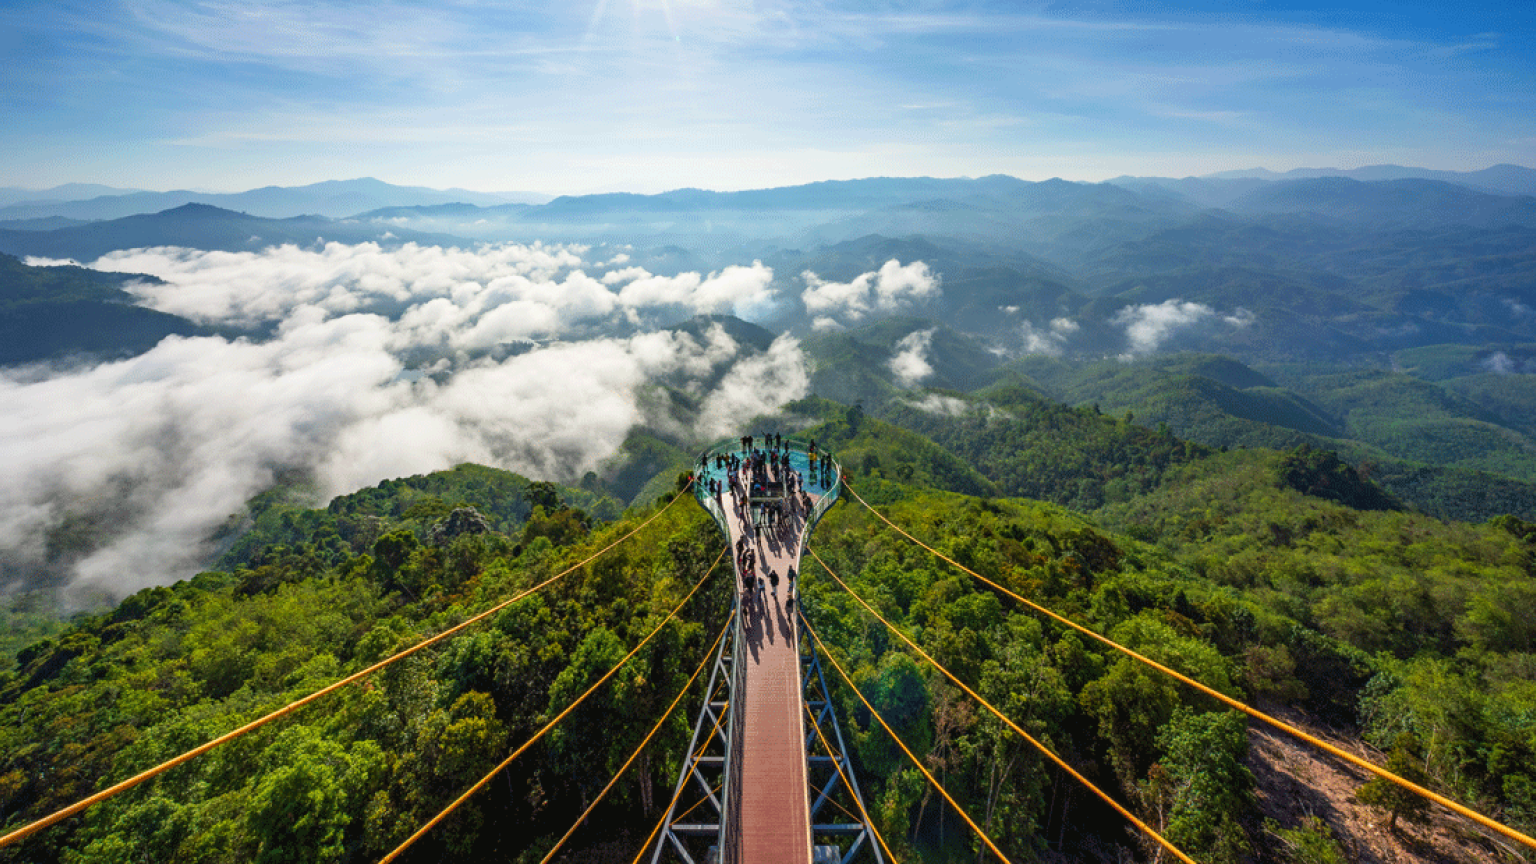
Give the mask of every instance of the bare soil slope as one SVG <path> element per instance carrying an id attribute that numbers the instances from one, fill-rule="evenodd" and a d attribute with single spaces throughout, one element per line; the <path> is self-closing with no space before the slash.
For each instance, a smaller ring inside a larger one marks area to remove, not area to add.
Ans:
<path id="1" fill-rule="evenodd" d="M 1425 822 L 1416 824 L 1400 819 L 1395 832 L 1389 830 L 1386 814 L 1355 801 L 1355 791 L 1368 780 L 1366 772 L 1332 757 L 1263 723 L 1250 725 L 1250 749 L 1247 765 L 1257 781 L 1258 804 L 1264 818 L 1273 820 L 1283 828 L 1297 828 L 1307 816 L 1317 816 L 1327 824 L 1348 860 L 1373 864 L 1436 864 L 1443 862 L 1508 862 L 1521 860 L 1507 841 L 1464 818 L 1433 804 Z M 1384 755 L 1309 723 L 1306 717 L 1295 712 L 1273 712 L 1282 719 L 1344 750 L 1382 765 Z M 1262 862 L 1289 862 L 1284 843 L 1255 825 L 1256 859 Z"/>

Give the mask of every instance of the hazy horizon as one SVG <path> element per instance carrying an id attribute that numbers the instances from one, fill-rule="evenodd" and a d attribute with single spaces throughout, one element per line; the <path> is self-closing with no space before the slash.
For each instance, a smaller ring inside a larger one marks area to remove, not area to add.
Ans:
<path id="1" fill-rule="evenodd" d="M 825 182 L 841 182 L 872 179 L 930 177 L 934 179 L 976 179 L 985 175 L 960 175 L 941 177 L 930 175 L 889 175 L 868 174 L 859 176 L 824 178 L 766 186 L 710 187 L 697 185 L 673 186 L 648 190 L 617 185 L 578 190 L 520 189 L 501 189 L 466 187 L 436 187 L 372 176 L 338 177 L 304 183 L 272 183 L 257 187 L 218 188 L 178 186 L 156 188 L 115 186 L 113 191 L 98 194 L 164 193 L 178 191 L 209 195 L 225 195 L 238 194 L 262 188 L 300 188 L 327 183 L 345 183 L 371 180 L 402 188 L 423 188 L 441 192 L 462 191 L 484 195 L 560 197 L 615 193 L 658 194 L 690 189 L 724 193 L 799 186 Z M 1028 182 L 1039 182 L 1055 179 L 1084 183 L 1101 183 L 1124 177 L 1159 177 L 1165 179 L 1203 179 L 1231 173 L 1255 172 L 1283 176 L 1292 172 L 1346 172 L 1359 169 L 1394 167 L 1413 170 L 1471 173 L 1506 166 L 1536 170 L 1529 165 L 1499 163 L 1470 168 L 1446 168 L 1430 165 L 1390 165 L 1386 163 L 1374 163 L 1355 166 L 1303 165 L 1281 170 L 1259 165 L 1197 175 L 1137 175 L 1123 172 L 1104 177 L 1084 178 L 1054 176 L 1046 177 L 1023 177 L 1008 175 Z M 68 186 L 112 186 L 112 184 L 71 181 L 50 186 L 10 186 L 2 188 L 32 193 L 45 192 Z"/>

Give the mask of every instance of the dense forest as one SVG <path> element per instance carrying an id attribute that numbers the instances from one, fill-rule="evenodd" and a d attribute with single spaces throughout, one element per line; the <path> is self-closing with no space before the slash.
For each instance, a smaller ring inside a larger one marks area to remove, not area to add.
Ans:
<path id="1" fill-rule="evenodd" d="M 525 740 L 658 627 L 661 632 L 605 686 L 457 814 L 410 849 L 411 861 L 474 856 L 538 862 L 654 724 L 725 623 L 732 591 L 718 531 L 671 472 L 657 497 L 624 511 L 599 491 L 541 483 L 476 465 L 384 483 L 310 510 L 274 494 L 258 500 L 215 571 L 142 593 L 28 644 L 8 643 L 0 685 L 0 820 L 12 829 L 439 632 L 581 561 L 654 517 L 636 537 L 462 634 L 0 853 L 11 861 L 366 861 L 380 858 Z M 893 521 L 980 574 L 1233 696 L 1292 711 L 1378 746 L 1403 771 L 1526 832 L 1536 828 L 1535 626 L 1523 612 L 1536 603 L 1536 526 L 1511 516 L 1480 524 L 1444 521 L 1409 508 L 1329 450 L 1209 449 L 1119 418 L 999 390 L 1009 417 L 963 415 L 898 426 L 824 399 L 790 404 L 779 419 L 836 451 L 858 492 Z M 1035 614 L 907 541 L 846 495 L 817 528 L 811 546 L 850 588 L 969 685 L 1200 861 L 1344 861 L 1344 842 L 1324 820 L 1265 823 L 1255 792 L 1244 719 Z M 816 564 L 804 566 L 803 611 L 865 694 L 1014 860 L 1114 860 L 1147 853 L 1138 836 L 904 646 Z M 973 861 L 979 846 L 844 686 L 833 685 L 868 805 L 901 861 Z M 667 802 L 695 705 L 679 711 L 562 854 L 570 860 L 630 860 Z M 1384 824 L 1417 825 L 1424 810 L 1367 788 Z M 14 598 L 5 611 L 17 633 L 44 634 L 40 616 Z"/>
<path id="2" fill-rule="evenodd" d="M 711 572 L 701 589 L 616 682 L 581 709 L 539 752 L 513 768 L 517 793 L 499 785 L 430 839 L 423 861 L 444 852 L 518 855 L 538 846 L 592 794 L 684 680 L 725 616 L 729 584 L 714 563 L 721 544 L 699 507 L 672 506 L 637 538 L 434 653 L 407 660 L 282 724 L 275 724 L 6 853 L 13 860 L 121 860 L 337 861 L 377 858 L 402 840 L 612 665 Z M 617 523 L 596 524 L 581 510 L 550 500 L 548 484 L 530 483 L 517 494 L 538 502 L 510 536 L 483 515 L 513 504 L 496 487 L 477 497 L 472 490 L 491 471 L 467 467 L 427 485 L 454 488 L 470 498 L 420 534 L 385 516 L 385 531 L 358 553 L 320 516 L 311 541 L 268 547 L 246 565 L 133 595 L 109 613 L 81 620 L 64 633 L 21 650 L 4 678 L 3 808 L 8 824 L 81 798 L 103 781 L 132 774 L 437 632 L 564 569 L 595 544 L 607 544 L 651 513 L 638 510 Z M 614 813 L 634 812 L 638 785 L 667 783 L 671 766 L 658 755 L 616 799 Z M 480 830 L 488 814 L 534 827 L 512 835 Z M 658 739 L 657 753 L 674 752 L 686 730 L 682 716 Z M 352 504 L 379 500 L 362 494 Z"/>

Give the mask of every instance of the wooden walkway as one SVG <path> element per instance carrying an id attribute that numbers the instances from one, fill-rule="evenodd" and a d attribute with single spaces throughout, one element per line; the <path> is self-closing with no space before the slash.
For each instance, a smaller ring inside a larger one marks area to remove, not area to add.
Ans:
<path id="1" fill-rule="evenodd" d="M 762 590 L 754 589 L 742 607 L 744 684 L 733 696 L 745 720 L 738 741 L 733 744 L 733 759 L 740 759 L 740 788 L 729 818 L 727 849 L 736 849 L 736 860 L 726 864 L 810 864 L 812 857 L 798 630 L 795 617 L 785 609 L 790 569 L 800 572 L 798 556 L 805 522 L 803 511 L 788 516 L 775 530 L 761 529 L 746 535 L 756 554 L 755 572 L 765 578 Z M 747 530 L 747 509 L 737 503 L 736 496 L 729 487 L 718 500 L 727 517 L 732 552 Z M 776 592 L 767 585 L 766 577 L 771 568 L 781 576 Z M 735 574 L 739 593 L 747 589 L 738 561 Z"/>

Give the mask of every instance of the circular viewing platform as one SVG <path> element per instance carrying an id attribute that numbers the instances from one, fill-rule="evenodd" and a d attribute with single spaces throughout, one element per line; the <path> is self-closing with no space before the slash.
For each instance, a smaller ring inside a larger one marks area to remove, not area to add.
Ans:
<path id="1" fill-rule="evenodd" d="M 714 517 L 722 532 L 731 535 L 730 521 L 725 514 L 730 502 L 744 502 L 756 523 L 762 507 L 779 505 L 792 495 L 801 497 L 796 510 L 804 517 L 802 531 L 807 534 L 825 512 L 836 500 L 840 486 L 841 469 L 835 459 L 812 439 L 770 435 L 719 440 L 704 450 L 694 465 L 694 491 L 701 505 Z M 749 467 L 758 459 L 769 464 L 767 470 L 754 473 Z"/>

